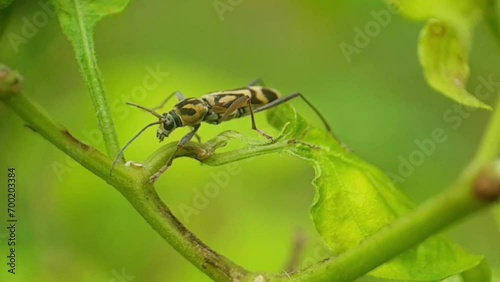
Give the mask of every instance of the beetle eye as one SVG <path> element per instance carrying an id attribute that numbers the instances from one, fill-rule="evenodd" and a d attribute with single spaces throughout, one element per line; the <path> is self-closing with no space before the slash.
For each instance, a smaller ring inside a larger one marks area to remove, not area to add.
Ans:
<path id="1" fill-rule="evenodd" d="M 166 122 L 165 120 L 164 127 L 165 129 L 171 131 L 169 130 L 173 130 L 175 125 L 172 117 L 170 115 L 166 117 Z"/>

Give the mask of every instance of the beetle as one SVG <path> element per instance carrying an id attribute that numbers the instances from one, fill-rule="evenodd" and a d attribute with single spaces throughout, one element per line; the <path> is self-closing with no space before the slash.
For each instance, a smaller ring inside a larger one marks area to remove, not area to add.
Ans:
<path id="1" fill-rule="evenodd" d="M 155 125 L 159 125 L 157 132 L 157 138 L 161 142 L 167 137 L 176 129 L 180 127 L 190 127 L 193 129 L 183 137 L 178 143 L 178 145 L 166 164 L 156 173 L 149 180 L 154 183 L 168 168 L 172 163 L 177 152 L 195 136 L 196 136 L 202 122 L 216 125 L 229 120 L 246 116 L 251 116 L 252 129 L 253 129 L 273 143 L 273 138 L 263 131 L 257 128 L 255 120 L 255 113 L 274 107 L 297 97 L 301 97 L 315 112 L 320 118 L 324 124 L 327 131 L 331 132 L 331 128 L 326 120 L 321 114 L 302 94 L 297 92 L 286 96 L 281 96 L 277 90 L 270 88 L 264 86 L 261 80 L 257 79 L 248 86 L 231 90 L 212 92 L 204 95 L 200 98 L 187 98 L 180 92 L 175 92 L 168 96 L 159 106 L 152 108 L 148 108 L 135 104 L 127 102 L 126 104 L 146 111 L 158 118 L 158 121 L 150 123 L 142 129 L 121 149 L 112 165 L 111 172 L 127 147 L 148 128 Z M 179 102 L 168 112 L 160 114 L 155 111 L 160 109 L 175 95 Z"/>

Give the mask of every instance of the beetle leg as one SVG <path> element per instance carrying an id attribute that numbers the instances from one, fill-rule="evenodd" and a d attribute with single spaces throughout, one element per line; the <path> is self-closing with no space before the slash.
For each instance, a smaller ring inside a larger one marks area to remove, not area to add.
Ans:
<path id="1" fill-rule="evenodd" d="M 331 128 L 327 121 L 326 120 L 316 107 L 312 104 L 300 93 L 296 92 L 287 96 L 282 97 L 260 107 L 253 112 L 255 113 L 269 109 L 293 99 L 297 97 L 301 97 L 306 104 L 318 115 L 322 121 L 325 127 L 328 132 L 331 132 Z"/>
<path id="2" fill-rule="evenodd" d="M 273 137 L 267 134 L 263 131 L 257 128 L 255 120 L 253 108 L 251 104 L 252 103 L 248 103 L 249 113 L 251 117 L 252 125 L 252 129 L 256 131 L 260 134 L 267 138 L 269 141 L 273 142 Z"/>
<path id="3" fill-rule="evenodd" d="M 267 138 L 268 140 L 273 141 L 272 137 L 261 130 L 257 128 L 255 120 L 253 108 L 251 104 L 252 103 L 249 103 L 250 98 L 247 96 L 242 96 L 234 101 L 226 111 L 224 115 L 221 118 L 221 122 L 226 120 L 229 115 L 238 109 L 247 106 L 249 109 L 249 113 L 251 117 L 252 125 L 252 129 L 256 131 L 260 134 Z"/>
<path id="4" fill-rule="evenodd" d="M 150 182 L 153 183 L 170 167 L 175 157 L 179 150 L 195 136 L 200 126 L 201 125 L 195 125 L 194 127 L 193 125 L 193 130 L 191 131 L 182 138 L 177 145 L 176 149 L 174 151 L 170 157 L 167 163 L 162 167 L 161 167 L 159 171 L 154 174 L 150 177 Z"/>
<path id="5" fill-rule="evenodd" d="M 254 112 L 255 113 L 274 107 L 291 100 L 297 97 L 301 97 L 304 102 L 314 111 L 321 120 L 323 123 L 327 131 L 340 143 L 344 146 L 345 146 L 336 135 L 332 131 L 330 126 L 327 121 L 324 117 L 315 106 L 306 99 L 301 93 L 297 92 L 280 98 L 271 102 L 256 109 Z"/>
<path id="6" fill-rule="evenodd" d="M 251 99 L 249 97 L 245 96 L 241 96 L 241 97 L 233 101 L 230 106 L 226 109 L 225 113 L 221 117 L 219 122 L 221 122 L 226 121 L 230 114 L 231 114 L 237 110 L 238 109 L 243 107 L 247 104 L 251 104 L 247 102 Z"/>

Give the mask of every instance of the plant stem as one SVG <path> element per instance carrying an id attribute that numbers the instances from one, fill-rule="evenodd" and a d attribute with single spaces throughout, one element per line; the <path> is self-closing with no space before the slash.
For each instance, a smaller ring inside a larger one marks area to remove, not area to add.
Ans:
<path id="1" fill-rule="evenodd" d="M 20 74 L 3 69 L 0 65 L 0 100 L 8 106 L 27 123 L 28 127 L 39 134 L 93 173 L 115 187 L 162 237 L 182 255 L 209 276 L 218 281 L 225 281 L 230 282 L 245 278 L 252 277 L 253 274 L 212 250 L 182 225 L 161 200 L 143 171 L 121 165 L 116 167 L 111 178 L 110 173 L 112 160 L 95 149 L 77 140 L 63 127 L 52 119 L 42 108 L 20 93 Z M 173 143 L 166 146 L 171 149 L 170 155 L 177 144 Z"/>
<path id="2" fill-rule="evenodd" d="M 476 166 L 492 161 L 500 156 L 500 96 L 499 96 L 496 103 L 493 114 L 488 124 L 478 149 L 471 164 L 472 166 Z"/>
<path id="3" fill-rule="evenodd" d="M 203 272 L 216 281 L 228 281 L 226 282 L 238 281 L 250 275 L 248 271 L 225 257 L 212 250 L 186 228 L 172 213 L 159 197 L 155 190 L 153 185 L 144 185 L 137 188 L 134 193 L 126 196 L 129 201 L 151 226 L 161 236 L 175 249 L 189 261 Z"/>
<path id="4" fill-rule="evenodd" d="M 27 126 L 39 134 L 62 151 L 74 159 L 99 177 L 111 183 L 109 175 L 111 164 L 110 159 L 94 148 L 81 142 L 71 135 L 69 131 L 61 125 L 53 120 L 40 106 L 19 92 L 11 91 L 3 87 L 0 81 L 0 99 L 28 124 Z M 119 169 L 114 178 L 114 183 L 127 183 L 126 178 L 137 177 L 137 175 L 128 176 L 124 171 Z M 11 73 L 12 79 L 20 81 L 21 79 L 19 75 L 15 73 Z M 0 73 L 2 71 L 0 66 Z"/>
<path id="5" fill-rule="evenodd" d="M 119 144 L 113 121 L 112 115 L 107 100 L 102 75 L 98 66 L 95 51 L 92 28 L 86 22 L 87 18 L 81 1 L 72 0 L 73 4 L 67 6 L 73 8 L 72 14 L 75 15 L 75 30 L 68 31 L 62 26 L 63 30 L 67 33 L 73 45 L 79 66 L 86 85 L 88 89 L 95 110 L 99 128 L 103 136 L 108 156 L 111 158 L 115 158 L 120 150 Z"/>
<path id="6" fill-rule="evenodd" d="M 200 144 L 195 142 L 190 142 L 186 145 L 177 153 L 176 157 L 187 157 L 195 159 L 205 164 L 212 166 L 218 166 L 257 156 L 281 151 L 284 147 L 288 146 L 288 142 L 278 140 L 274 143 L 263 146 L 256 145 L 252 146 L 248 146 L 236 150 L 215 154 L 215 151 L 219 148 L 225 146 L 230 139 L 240 139 L 244 138 L 239 133 L 232 131 L 225 131 L 204 144 Z M 173 150 L 177 145 L 176 143 L 172 143 L 160 148 L 144 161 L 144 167 L 146 174 L 150 176 L 159 170 L 168 160 Z"/>
<path id="7" fill-rule="evenodd" d="M 376 233 L 356 247 L 332 259 L 322 262 L 293 275 L 295 281 L 330 281 L 343 282 L 352 281 L 408 249 L 417 245 L 433 234 L 437 233 L 458 220 L 488 205 L 487 204 L 471 196 L 470 188 L 473 179 L 469 179 L 420 206 L 411 213 L 399 219 L 387 227 Z"/>

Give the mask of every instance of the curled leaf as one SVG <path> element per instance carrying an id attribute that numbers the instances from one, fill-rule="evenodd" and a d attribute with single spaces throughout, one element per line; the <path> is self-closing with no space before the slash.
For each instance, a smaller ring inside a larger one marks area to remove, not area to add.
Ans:
<path id="1" fill-rule="evenodd" d="M 316 174 L 313 184 L 316 188 L 316 195 L 311 210 L 311 216 L 317 230 L 328 247 L 336 254 L 340 254 L 356 246 L 382 228 L 413 209 L 413 203 L 400 192 L 382 171 L 360 159 L 334 139 L 330 134 L 309 125 L 306 120 L 297 115 L 293 109 L 285 105 L 275 110 L 270 116 L 270 121 L 275 127 L 280 128 L 285 125 L 284 119 L 289 123 L 284 133 L 291 146 L 286 147 L 285 151 L 307 161 L 314 167 Z M 425 241 L 417 247 L 409 250 L 371 272 L 371 275 L 379 278 L 409 281 L 436 281 L 460 273 L 475 266 L 481 261 L 482 257 L 470 254 L 441 236 L 434 236 Z"/>
<path id="2" fill-rule="evenodd" d="M 412 20 L 424 20 L 428 22 L 421 31 L 418 49 L 419 57 L 426 80 L 432 88 L 460 104 L 471 107 L 491 110 L 491 108 L 466 90 L 467 81 L 469 77 L 468 54 L 469 54 L 473 30 L 478 21 L 485 15 L 490 19 L 492 13 L 485 0 L 476 1 L 468 0 L 445 0 L 441 1 L 425 0 L 421 1 L 403 0 L 389 0 L 388 2 L 396 6 L 401 13 Z"/>
<path id="3" fill-rule="evenodd" d="M 422 30 L 419 43 L 419 57 L 427 81 L 433 88 L 457 102 L 467 106 L 486 109 L 490 110 L 491 108 L 479 100 L 465 89 L 469 75 L 468 57 L 469 49 L 469 39 L 472 33 L 468 30 L 460 32 L 455 29 L 450 25 L 442 21 L 431 19 Z"/>

